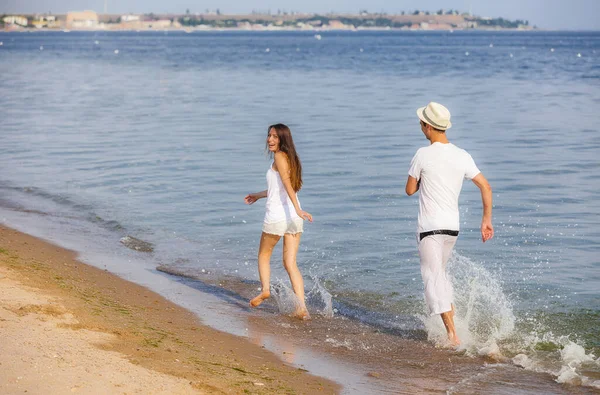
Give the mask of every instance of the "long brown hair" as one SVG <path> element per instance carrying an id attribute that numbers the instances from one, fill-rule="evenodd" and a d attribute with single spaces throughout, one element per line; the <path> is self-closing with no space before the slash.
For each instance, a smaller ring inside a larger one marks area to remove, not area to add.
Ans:
<path id="1" fill-rule="evenodd" d="M 279 138 L 279 150 L 286 153 L 289 166 L 290 166 L 290 177 L 292 186 L 295 192 L 298 192 L 302 186 L 302 167 L 301 162 L 296 150 L 289 127 L 281 123 L 268 126 L 267 134 L 272 129 L 274 129 Z M 268 149 L 268 140 L 265 147 Z"/>

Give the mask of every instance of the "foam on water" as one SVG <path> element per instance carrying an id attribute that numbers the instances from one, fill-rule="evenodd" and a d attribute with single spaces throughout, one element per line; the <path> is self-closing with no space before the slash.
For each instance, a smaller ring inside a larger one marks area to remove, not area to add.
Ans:
<path id="1" fill-rule="evenodd" d="M 581 371 L 594 366 L 600 369 L 600 358 L 595 358 L 594 354 L 586 354 L 585 349 L 579 345 L 572 342 L 570 342 L 560 351 L 562 365 L 557 378 L 557 382 L 562 383 L 585 385 L 590 385 L 600 389 L 600 380 L 591 380 L 587 377 L 582 375 Z"/>
<path id="2" fill-rule="evenodd" d="M 525 332 L 517 324 L 519 320 L 513 311 L 513 304 L 504 292 L 499 278 L 481 265 L 455 252 L 449 262 L 449 270 L 454 288 L 456 316 L 455 323 L 461 343 L 459 350 L 473 356 L 486 356 L 502 362 L 511 361 L 516 365 L 532 371 L 552 374 L 558 383 L 589 386 L 600 389 L 600 381 L 593 378 L 600 376 L 600 359 L 567 336 L 557 336 L 545 325 L 538 323 L 533 331 Z M 447 345 L 446 331 L 439 316 L 424 316 L 420 316 L 428 333 L 428 339 L 438 345 Z"/>
<path id="3" fill-rule="evenodd" d="M 600 359 L 590 352 L 586 352 L 584 347 L 572 341 L 566 336 L 556 336 L 551 333 L 540 335 L 535 333 L 522 339 L 520 345 L 522 352 L 516 355 L 511 359 L 514 364 L 532 371 L 551 374 L 558 383 L 588 386 L 600 389 L 600 380 L 594 378 L 600 376 Z M 505 352 L 509 354 L 508 348 Z"/>

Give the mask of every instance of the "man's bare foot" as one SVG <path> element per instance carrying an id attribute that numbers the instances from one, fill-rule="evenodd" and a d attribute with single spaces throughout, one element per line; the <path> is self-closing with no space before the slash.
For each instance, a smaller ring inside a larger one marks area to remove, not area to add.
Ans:
<path id="1" fill-rule="evenodd" d="M 449 342 L 451 347 L 455 348 L 460 346 L 461 343 L 459 339 L 456 334 L 452 335 L 449 335 L 448 338 Z"/>
<path id="2" fill-rule="evenodd" d="M 307 309 L 306 308 L 302 308 L 297 310 L 291 315 L 296 318 L 298 318 L 302 320 L 310 320 L 311 318 L 309 313 Z"/>
<path id="3" fill-rule="evenodd" d="M 255 307 L 259 306 L 262 302 L 270 297 L 270 292 L 264 292 L 263 290 L 263 292 L 254 298 L 249 302 L 251 307 Z"/>

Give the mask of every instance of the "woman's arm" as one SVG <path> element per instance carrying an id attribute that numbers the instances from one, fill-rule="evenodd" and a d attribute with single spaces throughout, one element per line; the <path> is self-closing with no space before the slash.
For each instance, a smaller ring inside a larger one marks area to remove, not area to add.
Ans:
<path id="1" fill-rule="evenodd" d="M 253 193 L 248 194 L 244 199 L 244 200 L 246 204 L 250 205 L 254 203 L 261 198 L 266 198 L 267 196 L 267 190 L 264 190 L 264 191 Z"/>
<path id="2" fill-rule="evenodd" d="M 288 161 L 287 155 L 282 152 L 276 152 L 274 157 L 276 169 L 279 173 L 286 191 L 292 202 L 298 216 L 304 219 L 308 219 L 312 223 L 312 215 L 307 212 L 302 210 L 299 206 L 295 191 L 294 190 L 291 183 L 290 171 L 290 167 Z"/>

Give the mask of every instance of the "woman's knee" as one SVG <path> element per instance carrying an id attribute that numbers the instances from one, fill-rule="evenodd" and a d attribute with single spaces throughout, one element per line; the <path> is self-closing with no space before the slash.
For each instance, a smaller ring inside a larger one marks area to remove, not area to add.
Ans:
<path id="1" fill-rule="evenodd" d="M 272 253 L 270 252 L 272 251 L 268 251 L 266 252 L 259 252 L 258 255 L 258 259 L 259 261 L 263 261 L 265 260 L 270 261 Z"/>
<path id="2" fill-rule="evenodd" d="M 297 268 L 296 258 L 284 258 L 283 261 L 283 266 L 286 270 L 290 271 L 289 270 Z"/>

